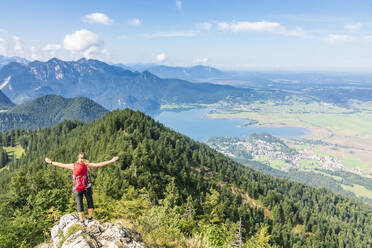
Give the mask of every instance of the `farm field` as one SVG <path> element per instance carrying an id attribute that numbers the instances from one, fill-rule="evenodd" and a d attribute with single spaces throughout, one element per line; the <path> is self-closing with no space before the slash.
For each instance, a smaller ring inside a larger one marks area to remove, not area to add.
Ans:
<path id="1" fill-rule="evenodd" d="M 372 104 L 369 102 L 354 102 L 346 108 L 326 103 L 307 103 L 293 100 L 285 103 L 269 101 L 267 102 L 257 102 L 247 105 L 238 105 L 217 109 L 207 114 L 208 118 L 239 118 L 257 121 L 257 125 L 267 126 L 296 127 L 307 128 L 311 134 L 302 138 L 318 143 L 313 150 L 320 154 L 326 154 L 334 156 L 341 160 L 344 166 L 350 168 L 371 174 L 372 170 L 372 128 Z"/>

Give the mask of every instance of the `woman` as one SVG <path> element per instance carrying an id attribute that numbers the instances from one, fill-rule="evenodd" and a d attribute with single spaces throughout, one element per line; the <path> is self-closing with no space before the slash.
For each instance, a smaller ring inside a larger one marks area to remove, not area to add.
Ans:
<path id="1" fill-rule="evenodd" d="M 77 203 L 78 214 L 81 222 L 84 222 L 84 215 L 83 198 L 84 194 L 87 201 L 88 209 L 88 221 L 94 220 L 92 218 L 94 205 L 93 204 L 92 190 L 91 186 L 89 169 L 94 168 L 102 167 L 112 163 L 120 159 L 117 156 L 108 161 L 97 163 L 90 163 L 86 158 L 86 153 L 79 153 L 77 157 L 77 162 L 73 164 L 65 164 L 53 161 L 49 158 L 45 158 L 45 161 L 50 164 L 60 167 L 73 170 L 73 182 L 74 186 L 73 189 Z M 76 174 L 82 172 L 86 174 L 83 177 L 84 179 L 80 181 L 81 176 Z M 80 185 L 82 182 L 82 188 Z M 79 184 L 79 186 L 75 185 Z M 76 179 L 79 178 L 79 180 Z"/>

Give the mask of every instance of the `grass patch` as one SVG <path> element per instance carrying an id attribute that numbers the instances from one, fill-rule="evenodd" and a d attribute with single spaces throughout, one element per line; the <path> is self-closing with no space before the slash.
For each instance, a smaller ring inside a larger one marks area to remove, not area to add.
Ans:
<path id="1" fill-rule="evenodd" d="M 352 168 L 359 168 L 357 167 L 361 168 L 365 167 L 363 163 L 358 158 L 354 157 L 346 157 L 346 156 L 341 158 L 341 162 L 345 167 Z"/>
<path id="2" fill-rule="evenodd" d="M 21 145 L 18 145 L 14 147 L 3 147 L 3 148 L 8 154 L 12 152 L 14 152 L 17 159 L 21 158 L 22 155 L 25 154 L 25 150 L 23 149 Z"/>
<path id="3" fill-rule="evenodd" d="M 306 160 L 302 159 L 304 160 L 300 160 L 300 164 L 301 168 L 306 169 L 314 169 L 319 167 L 319 163 L 315 160 Z"/>
<path id="4" fill-rule="evenodd" d="M 255 158 L 256 161 L 265 162 L 269 161 L 271 159 L 267 156 L 260 156 L 257 158 Z"/>
<path id="5" fill-rule="evenodd" d="M 342 181 L 343 179 L 343 178 L 339 176 L 331 175 L 323 171 L 315 170 L 308 170 L 308 172 L 311 172 L 321 174 L 325 176 L 326 176 L 330 177 L 338 181 Z"/>
<path id="6" fill-rule="evenodd" d="M 276 169 L 282 170 L 283 168 L 281 167 L 284 167 L 288 164 L 283 160 L 274 160 L 269 162 L 270 166 Z"/>
<path id="7" fill-rule="evenodd" d="M 65 236 L 61 239 L 59 243 L 59 247 L 63 247 L 62 246 L 67 239 L 72 235 L 77 232 L 83 229 L 82 225 L 76 224 L 69 227 L 69 229 L 67 231 L 66 236 Z M 62 235 L 63 237 L 63 234 Z"/>
<path id="8" fill-rule="evenodd" d="M 297 151 L 302 150 L 308 150 L 312 147 L 311 146 L 310 144 L 303 144 L 299 145 L 294 145 L 293 148 L 295 148 Z"/>
<path id="9" fill-rule="evenodd" d="M 363 186 L 356 184 L 355 184 L 352 186 L 341 184 L 343 185 L 341 185 L 344 190 L 350 191 L 352 192 L 359 197 L 364 197 L 372 199 L 372 191 L 368 189 L 367 189 Z"/>
<path id="10" fill-rule="evenodd" d="M 325 103 L 314 102 L 309 104 L 306 104 L 300 101 L 280 102 L 274 104 L 270 101 L 265 102 L 256 102 L 249 105 L 241 106 L 237 107 L 231 106 L 228 109 L 218 110 L 208 114 L 208 117 L 217 118 L 239 118 L 256 120 L 266 125 L 282 125 L 308 128 L 313 127 L 319 127 L 328 129 L 335 133 L 346 135 L 351 135 L 363 138 L 372 138 L 372 130 L 370 127 L 372 123 L 372 116 L 367 110 L 367 112 L 360 109 L 350 109 L 339 107 Z"/>

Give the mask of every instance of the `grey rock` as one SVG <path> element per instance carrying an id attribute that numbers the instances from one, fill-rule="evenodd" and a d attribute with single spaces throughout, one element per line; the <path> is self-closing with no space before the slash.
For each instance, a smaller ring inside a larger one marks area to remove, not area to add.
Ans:
<path id="1" fill-rule="evenodd" d="M 51 232 L 51 236 L 53 240 L 54 239 L 58 237 L 59 235 L 59 231 L 61 230 L 58 225 L 56 225 L 52 228 Z"/>
<path id="2" fill-rule="evenodd" d="M 58 247 L 60 241 L 63 237 L 59 234 L 63 232 L 62 231 L 59 227 L 59 225 L 55 225 L 52 229 L 51 231 L 51 235 L 53 242 L 53 247 L 56 248 Z"/>
<path id="3" fill-rule="evenodd" d="M 62 228 L 62 230 L 68 225 L 73 222 L 76 223 L 77 223 L 79 219 L 78 218 L 76 215 L 71 214 L 67 214 L 67 215 L 62 216 L 58 225 L 61 230 Z"/>
<path id="4" fill-rule="evenodd" d="M 97 219 L 90 222 L 86 222 L 83 226 L 76 215 L 68 214 L 61 217 L 59 223 L 53 227 L 51 231 L 52 242 L 54 248 L 73 248 L 71 247 L 80 248 L 101 248 L 105 247 L 110 248 L 122 247 L 135 248 L 145 248 L 146 246 L 142 242 L 141 238 L 138 232 L 128 228 L 121 222 L 117 224 L 107 223 L 101 224 Z M 72 230 L 76 230 L 73 234 Z"/>
<path id="5" fill-rule="evenodd" d="M 102 248 L 119 248 L 120 242 L 119 244 L 114 242 L 115 241 L 102 240 L 100 243 Z"/>
<path id="6" fill-rule="evenodd" d="M 79 231 L 73 234 L 65 240 L 61 248 L 90 248 L 91 246 L 89 244 L 82 235 L 84 233 L 81 231 Z"/>
<path id="7" fill-rule="evenodd" d="M 70 223 L 69 223 L 62 229 L 63 231 L 63 236 L 66 236 L 72 226 L 77 226 L 75 225 L 81 226 L 82 230 L 84 227 L 79 221 L 74 221 Z"/>
<path id="8" fill-rule="evenodd" d="M 104 230 L 103 226 L 98 222 L 93 222 L 95 223 L 88 223 L 88 224 L 85 229 L 88 234 L 92 236 L 97 236 L 101 234 Z"/>

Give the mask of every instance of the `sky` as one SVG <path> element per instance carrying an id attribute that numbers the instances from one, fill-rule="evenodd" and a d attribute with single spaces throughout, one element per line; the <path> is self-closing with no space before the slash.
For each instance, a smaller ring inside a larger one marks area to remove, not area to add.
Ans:
<path id="1" fill-rule="evenodd" d="M 102 1 L 90 0 L 55 0 L 0 0 L 0 56 L 18 56 L 33 60 L 46 60 L 55 57 L 65 60 L 75 60 L 82 57 L 99 59 L 111 63 L 134 64 L 161 64 L 175 66 L 192 66 L 198 64 L 208 65 L 223 69 L 236 70 L 292 70 L 296 71 L 309 70 L 372 71 L 372 1 L 314 0 L 309 1 L 269 0 L 109 0 Z"/>

